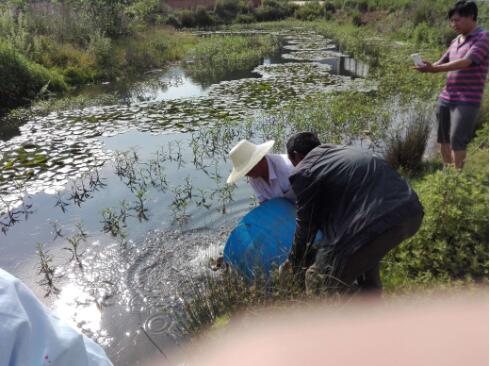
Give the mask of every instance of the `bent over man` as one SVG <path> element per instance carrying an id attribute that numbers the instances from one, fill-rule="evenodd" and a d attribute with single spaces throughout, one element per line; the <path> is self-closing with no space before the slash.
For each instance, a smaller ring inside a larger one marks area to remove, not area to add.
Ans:
<path id="1" fill-rule="evenodd" d="M 228 184 L 234 183 L 243 176 L 247 176 L 252 187 L 256 195 L 257 200 L 261 203 L 274 198 L 282 197 L 294 202 L 295 197 L 290 185 L 289 179 L 289 175 L 293 167 L 286 154 L 273 154 L 269 153 L 274 144 L 273 139 L 262 144 L 256 145 L 244 139 L 239 142 L 228 154 L 233 165 L 232 171 L 227 180 Z"/>
<path id="2" fill-rule="evenodd" d="M 342 288 L 351 285 L 356 279 L 361 290 L 374 290 L 379 293 L 382 287 L 380 277 L 380 260 L 393 248 L 416 233 L 422 223 L 423 209 L 416 194 L 401 176 L 396 173 L 384 160 L 375 156 L 368 152 L 353 147 L 329 144 L 320 145 L 318 138 L 312 133 L 302 132 L 291 137 L 286 144 L 289 158 L 295 167 L 290 176 L 291 186 L 297 197 L 297 223 L 292 250 L 285 265 L 297 273 L 306 270 L 305 283 L 307 291 L 314 291 L 322 287 Z M 308 267 L 307 259 L 310 255 L 310 246 L 318 229 L 323 231 L 323 241 L 319 248 L 312 265 Z"/>

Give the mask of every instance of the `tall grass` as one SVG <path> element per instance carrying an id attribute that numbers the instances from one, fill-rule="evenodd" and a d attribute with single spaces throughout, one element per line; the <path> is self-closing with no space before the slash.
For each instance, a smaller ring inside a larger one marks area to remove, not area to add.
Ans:
<path id="1" fill-rule="evenodd" d="M 146 70 L 153 67 L 160 67 L 169 62 L 176 61 L 182 59 L 193 45 L 197 43 L 197 39 L 193 36 L 189 34 L 176 32 L 166 27 L 155 27 L 145 31 L 136 33 L 132 36 L 127 38 L 122 38 L 114 43 L 116 52 L 122 53 L 124 58 L 124 67 L 133 70 Z"/>
<path id="2" fill-rule="evenodd" d="M 191 62 L 186 66 L 192 77 L 201 82 L 209 83 L 221 79 L 227 74 L 243 70 L 251 71 L 255 66 L 259 65 L 265 55 L 273 53 L 278 49 L 279 45 L 277 38 L 270 36 L 234 36 L 212 36 L 202 39 L 190 53 L 189 58 Z"/>
<path id="3" fill-rule="evenodd" d="M 401 125 L 388 136 L 386 150 L 384 157 L 387 162 L 396 170 L 401 170 L 407 175 L 411 175 L 415 173 L 421 165 L 424 155 L 431 130 L 431 122 L 432 114 L 421 110 L 417 110 L 409 112 L 401 123 Z"/>
<path id="4" fill-rule="evenodd" d="M 58 73 L 49 70 L 28 60 L 24 55 L 15 50 L 13 46 L 0 40 L 0 76 L 1 80 L 0 97 L 0 108 L 10 108 L 29 103 L 30 100 L 40 97 L 47 92 L 59 92 L 64 91 L 67 87 L 62 76 Z"/>
<path id="5" fill-rule="evenodd" d="M 178 327 L 181 333 L 192 335 L 208 327 L 221 318 L 227 318 L 241 311 L 251 311 L 255 308 L 273 305 L 277 306 L 301 303 L 313 298 L 313 295 L 307 295 L 301 283 L 290 273 L 284 273 L 274 272 L 272 276 L 267 279 L 259 274 L 252 280 L 248 280 L 233 270 L 228 269 L 214 275 L 208 275 L 203 278 L 197 278 L 190 281 L 188 286 L 182 288 L 182 293 L 178 296 L 184 299 L 183 312 L 175 314 L 178 319 Z M 322 293 L 319 297 L 325 298 L 328 294 Z"/>

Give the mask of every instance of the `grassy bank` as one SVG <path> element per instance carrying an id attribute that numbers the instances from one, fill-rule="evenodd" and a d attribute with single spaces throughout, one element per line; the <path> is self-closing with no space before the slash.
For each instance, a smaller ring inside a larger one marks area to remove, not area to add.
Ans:
<path id="1" fill-rule="evenodd" d="M 407 95 L 427 96 L 433 89 L 431 83 L 442 83 L 442 78 L 431 79 L 399 72 L 401 66 L 410 66 L 407 47 L 393 40 L 409 41 L 412 48 L 427 58 L 434 58 L 453 35 L 447 23 L 446 12 L 452 1 L 413 2 L 404 0 L 330 0 L 321 4 L 313 1 L 304 6 L 299 7 L 284 0 L 265 0 L 256 8 L 241 0 L 217 0 L 214 9 L 198 8 L 174 11 L 158 0 L 143 0 L 100 2 L 73 0 L 65 2 L 50 1 L 8 0 L 0 5 L 0 73 L 0 77 L 7 74 L 11 80 L 21 80 L 15 88 L 10 82 L 2 91 L 0 109 L 5 110 L 62 92 L 71 86 L 112 80 L 143 71 L 183 58 L 187 50 L 197 42 L 195 38 L 173 30 L 190 27 L 213 28 L 232 25 L 258 27 L 277 27 L 266 23 L 287 18 L 301 20 L 317 20 L 314 29 L 321 33 L 334 38 L 353 55 L 374 64 L 380 63 L 379 71 L 392 74 L 393 78 L 385 78 L 384 92 L 390 96 L 395 88 L 407 87 Z M 488 28 L 488 3 L 479 2 L 481 24 Z M 379 44 L 380 36 L 391 41 L 392 54 L 385 56 L 386 46 Z M 280 27 L 298 24 L 297 22 L 285 22 Z M 397 81 L 402 75 L 408 78 L 401 84 Z M 393 56 L 401 49 L 397 61 Z M 257 56 L 245 55 L 247 59 Z M 9 55 L 12 49 L 16 56 Z"/>
<path id="2" fill-rule="evenodd" d="M 171 27 L 155 23 L 144 17 L 136 16 L 135 9 L 120 2 L 93 2 L 73 1 L 60 3 L 52 2 L 9 1 L 0 5 L 0 78 L 7 81 L 3 85 L 0 97 L 0 111 L 28 104 L 32 101 L 61 93 L 73 86 L 123 78 L 129 74 L 136 74 L 182 59 L 189 49 L 197 42 L 196 38 L 187 33 L 177 32 Z M 150 11 L 158 12 L 157 7 Z"/>

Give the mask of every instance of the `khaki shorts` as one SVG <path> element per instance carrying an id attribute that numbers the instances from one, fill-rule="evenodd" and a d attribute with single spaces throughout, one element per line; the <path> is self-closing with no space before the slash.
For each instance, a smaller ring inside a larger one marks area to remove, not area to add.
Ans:
<path id="1" fill-rule="evenodd" d="M 466 147 L 473 137 L 476 121 L 480 108 L 475 106 L 457 105 L 445 105 L 438 103 L 436 110 L 436 115 L 438 122 L 438 127 L 437 142 L 441 144 L 450 144 L 453 151 L 459 151 L 466 150 Z"/>

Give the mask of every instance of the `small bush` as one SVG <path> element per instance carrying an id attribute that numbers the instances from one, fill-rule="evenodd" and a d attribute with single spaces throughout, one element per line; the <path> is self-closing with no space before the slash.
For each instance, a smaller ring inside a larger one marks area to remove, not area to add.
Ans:
<path id="1" fill-rule="evenodd" d="M 117 72 L 118 65 L 118 61 L 116 55 L 112 46 L 112 42 L 110 38 L 106 37 L 100 33 L 94 33 L 90 38 L 89 48 L 89 52 L 94 55 L 96 62 L 97 68 L 105 78 L 112 79 L 116 76 Z"/>
<path id="2" fill-rule="evenodd" d="M 395 132 L 388 138 L 387 145 L 387 150 L 385 154 L 385 158 L 392 167 L 397 170 L 401 168 L 406 174 L 412 174 L 420 167 L 427 144 L 430 133 L 430 120 L 424 113 L 417 115 L 413 115 L 406 125 L 400 130 Z"/>
<path id="3" fill-rule="evenodd" d="M 208 27 L 212 25 L 213 25 L 214 21 L 210 14 L 208 12 L 205 8 L 200 6 L 196 8 L 194 16 L 195 24 L 196 26 L 201 27 Z"/>
<path id="4" fill-rule="evenodd" d="M 325 13 L 324 14 L 324 9 L 321 5 L 320 3 L 313 2 L 309 2 L 304 5 L 297 8 L 294 14 L 296 18 L 303 20 L 305 20 L 310 21 L 320 17 L 323 17 Z"/>
<path id="5" fill-rule="evenodd" d="M 428 276 L 434 278 L 465 279 L 463 278 L 484 279 L 488 277 L 488 246 L 489 242 L 488 221 L 488 185 L 487 181 L 488 169 L 484 169 L 478 176 L 470 175 L 458 171 L 453 168 L 447 168 L 426 177 L 415 187 L 425 211 L 424 221 L 421 228 L 415 235 L 389 254 L 385 261 L 387 273 L 403 273 L 406 277 L 417 280 Z"/>
<path id="6" fill-rule="evenodd" d="M 196 23 L 195 15 L 192 11 L 185 9 L 182 10 L 176 13 L 180 23 L 182 27 L 186 28 L 190 28 L 195 27 Z"/>
<path id="7" fill-rule="evenodd" d="M 255 16 L 252 14 L 240 14 L 236 17 L 236 21 L 237 23 L 246 24 L 254 23 L 256 20 Z"/>
<path id="8" fill-rule="evenodd" d="M 256 18 L 260 21 L 269 21 L 283 19 L 294 14 L 295 8 L 291 6 L 285 5 L 285 4 L 275 0 L 264 0 L 261 5 L 256 11 Z"/>
<path id="9" fill-rule="evenodd" d="M 154 67 L 160 67 L 170 61 L 175 61 L 181 59 L 185 54 L 188 47 L 196 42 L 195 38 L 189 34 L 177 32 L 170 32 L 168 28 L 162 28 L 158 29 L 152 29 L 151 31 L 138 33 L 131 37 L 118 40 L 115 44 L 116 54 L 123 54 L 125 60 L 120 62 L 133 71 L 147 70 Z"/>
<path id="10" fill-rule="evenodd" d="M 336 7 L 334 3 L 330 2 L 325 2 L 324 5 L 324 10 L 325 14 L 329 13 L 334 14 L 336 11 Z"/>
<path id="11" fill-rule="evenodd" d="M 363 25 L 362 17 L 360 13 L 356 11 L 356 12 L 353 13 L 352 18 L 352 22 L 355 26 L 359 26 Z"/>
<path id="12" fill-rule="evenodd" d="M 438 35 L 440 34 L 437 30 L 430 26 L 424 21 L 419 23 L 413 30 L 412 34 L 412 38 L 418 46 L 425 44 L 438 44 Z"/>
<path id="13" fill-rule="evenodd" d="M 25 56 L 14 50 L 12 46 L 4 42 L 0 42 L 0 78 L 2 85 L 0 89 L 0 108 L 5 109 L 27 104 L 38 96 L 42 89 L 53 92 L 60 92 L 67 88 L 62 76 L 28 60 Z"/>
<path id="14" fill-rule="evenodd" d="M 240 0 L 217 0 L 214 11 L 216 15 L 222 19 L 225 23 L 229 23 L 234 20 L 236 16 L 240 13 L 246 13 L 246 7 L 244 2 Z"/>
<path id="15" fill-rule="evenodd" d="M 175 15 L 171 14 L 164 18 L 163 22 L 164 24 L 169 25 L 177 29 L 182 27 L 182 25 L 180 21 Z"/>

